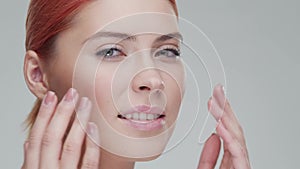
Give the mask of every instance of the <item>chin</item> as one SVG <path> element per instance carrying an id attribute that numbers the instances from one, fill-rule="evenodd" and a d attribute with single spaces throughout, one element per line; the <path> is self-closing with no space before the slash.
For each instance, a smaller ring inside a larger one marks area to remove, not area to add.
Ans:
<path id="1" fill-rule="evenodd" d="M 127 158 L 127 160 L 134 162 L 145 162 L 154 160 L 158 158 L 161 154 L 158 155 L 149 157 L 139 158 Z"/>
<path id="2" fill-rule="evenodd" d="M 116 134 L 118 133 L 116 132 L 108 131 L 107 129 L 102 132 L 101 148 L 104 149 L 114 155 L 123 158 L 121 159 L 126 159 L 128 161 L 150 161 L 155 159 L 159 157 L 164 151 L 166 147 L 171 135 L 172 135 L 173 127 L 171 127 L 164 132 L 154 137 L 144 138 L 134 138 L 123 135 Z"/>

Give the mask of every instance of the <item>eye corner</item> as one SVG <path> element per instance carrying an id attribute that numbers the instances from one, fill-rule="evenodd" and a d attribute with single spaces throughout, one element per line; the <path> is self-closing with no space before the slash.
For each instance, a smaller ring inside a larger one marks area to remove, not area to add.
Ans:
<path id="1" fill-rule="evenodd" d="M 102 58 L 104 60 L 111 61 L 115 61 L 122 60 L 124 56 L 125 57 L 127 56 L 122 47 L 119 46 L 115 44 L 112 44 L 103 46 L 102 47 L 97 49 L 95 55 Z"/>
<path id="2" fill-rule="evenodd" d="M 181 52 L 180 48 L 176 45 L 164 45 L 156 49 L 154 55 L 152 56 L 156 57 L 163 56 L 169 58 L 177 58 L 181 56 Z"/>

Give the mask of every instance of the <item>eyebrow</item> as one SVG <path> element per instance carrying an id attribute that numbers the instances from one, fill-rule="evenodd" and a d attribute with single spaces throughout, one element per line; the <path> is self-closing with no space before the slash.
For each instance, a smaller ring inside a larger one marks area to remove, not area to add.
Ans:
<path id="1" fill-rule="evenodd" d="M 98 38 L 116 38 L 121 40 L 125 40 L 136 41 L 136 36 L 138 35 L 133 35 L 125 33 L 117 32 L 104 31 L 100 31 L 90 37 L 83 42 L 84 43 L 90 40 Z M 175 33 L 171 33 L 163 35 L 162 35 L 158 37 L 154 40 L 154 44 L 157 43 L 166 41 L 172 39 L 176 39 L 180 41 L 183 41 L 183 36 L 178 32 L 173 32 Z"/>
<path id="2" fill-rule="evenodd" d="M 157 43 L 166 41 L 171 39 L 175 39 L 181 41 L 179 42 L 183 41 L 183 36 L 178 32 L 173 32 L 175 33 L 171 33 L 164 35 L 162 35 L 155 39 L 154 43 Z"/>

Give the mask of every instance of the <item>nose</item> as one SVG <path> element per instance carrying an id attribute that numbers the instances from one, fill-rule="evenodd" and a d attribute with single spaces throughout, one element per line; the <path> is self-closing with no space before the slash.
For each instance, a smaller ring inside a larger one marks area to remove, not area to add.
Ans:
<path id="1" fill-rule="evenodd" d="M 132 87 L 135 92 L 150 92 L 150 91 L 158 89 L 163 90 L 165 87 L 165 85 L 161 77 L 159 70 L 155 69 L 148 69 L 141 72 L 140 72 L 133 78 L 132 83 Z"/>

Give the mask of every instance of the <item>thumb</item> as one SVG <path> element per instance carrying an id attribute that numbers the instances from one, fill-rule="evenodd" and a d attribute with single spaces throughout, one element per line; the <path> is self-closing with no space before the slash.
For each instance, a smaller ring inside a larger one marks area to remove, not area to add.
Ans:
<path id="1" fill-rule="evenodd" d="M 220 138 L 216 134 L 212 134 L 207 140 L 204 145 L 204 147 L 202 151 L 198 167 L 198 169 L 213 169 L 215 166 L 219 155 L 221 144 Z"/>

